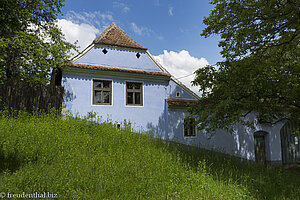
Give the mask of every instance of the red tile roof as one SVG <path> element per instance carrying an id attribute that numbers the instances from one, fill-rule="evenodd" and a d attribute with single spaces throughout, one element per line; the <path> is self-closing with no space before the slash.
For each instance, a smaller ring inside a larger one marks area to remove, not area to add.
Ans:
<path id="1" fill-rule="evenodd" d="M 181 99 L 167 98 L 166 100 L 167 102 L 169 107 L 187 107 L 197 102 L 197 100 L 185 99 Z"/>
<path id="2" fill-rule="evenodd" d="M 105 31 L 92 42 L 95 44 L 110 45 L 115 46 L 131 48 L 145 50 L 147 50 L 147 48 L 142 46 L 136 42 L 131 38 L 118 26 L 114 23 L 112 23 L 109 27 L 104 30 Z"/>
<path id="3" fill-rule="evenodd" d="M 148 71 L 140 70 L 130 69 L 118 68 L 110 67 L 95 65 L 81 64 L 73 63 L 69 63 L 68 66 L 69 66 L 86 69 L 92 69 L 96 70 L 111 71 L 121 72 L 134 73 L 138 74 L 155 75 L 162 76 L 171 77 L 171 74 L 163 72 L 152 71 Z"/>

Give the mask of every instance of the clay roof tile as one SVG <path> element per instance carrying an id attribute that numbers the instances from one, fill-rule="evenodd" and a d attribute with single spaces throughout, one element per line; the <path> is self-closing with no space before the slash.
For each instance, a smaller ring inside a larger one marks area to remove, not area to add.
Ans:
<path id="1" fill-rule="evenodd" d="M 104 32 L 93 41 L 94 44 L 98 44 L 115 46 L 131 48 L 143 50 L 147 50 L 147 48 L 142 46 L 135 41 L 130 37 L 118 26 L 114 23 L 112 23 L 109 27 L 104 30 Z"/>
<path id="2" fill-rule="evenodd" d="M 188 107 L 197 102 L 197 100 L 187 99 L 179 99 L 171 98 L 167 98 L 166 100 L 168 104 L 169 107 Z"/>
<path id="3" fill-rule="evenodd" d="M 70 62 L 69 64 L 68 62 L 68 66 L 77 67 L 75 68 L 90 69 L 106 71 L 108 71 L 123 72 L 139 74 L 152 75 L 161 76 L 170 77 L 172 76 L 168 73 L 155 71 L 146 71 L 142 70 L 128 69 L 118 68 L 103 66 L 96 65 L 80 64 Z"/>

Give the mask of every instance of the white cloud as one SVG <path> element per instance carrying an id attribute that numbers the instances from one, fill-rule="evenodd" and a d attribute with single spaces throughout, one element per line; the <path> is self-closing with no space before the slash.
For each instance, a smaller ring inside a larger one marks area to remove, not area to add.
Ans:
<path id="1" fill-rule="evenodd" d="M 66 19 L 59 19 L 57 23 L 62 30 L 66 37 L 67 41 L 74 43 L 77 39 L 78 41 L 77 45 L 80 46 L 80 51 L 84 49 L 96 38 L 98 34 L 104 31 L 114 20 L 113 16 L 112 16 L 111 12 L 102 12 L 98 11 L 90 12 L 81 12 L 69 11 L 65 16 Z"/>
<path id="2" fill-rule="evenodd" d="M 200 58 L 192 57 L 189 53 L 189 52 L 185 50 L 181 50 L 179 53 L 172 51 L 168 52 L 167 50 L 164 50 L 164 53 L 154 57 L 157 61 L 171 73 L 175 78 L 179 78 L 179 80 L 197 94 L 200 95 L 200 94 L 197 87 L 191 85 L 191 81 L 193 81 L 195 77 L 194 73 L 197 69 L 205 66 L 209 64 L 207 60 L 204 58 Z M 182 78 L 184 76 L 188 77 Z"/>
<path id="3" fill-rule="evenodd" d="M 153 31 L 150 29 L 146 27 L 142 26 L 138 27 L 140 26 L 138 26 L 133 22 L 131 23 L 130 24 L 132 29 L 135 33 L 139 35 L 143 35 L 150 36 L 150 35 Z"/>
<path id="4" fill-rule="evenodd" d="M 170 6 L 169 7 L 168 14 L 171 16 L 173 16 L 173 11 L 174 7 Z"/>
<path id="5" fill-rule="evenodd" d="M 66 20 L 70 21 L 76 24 L 88 24 L 96 27 L 102 31 L 115 20 L 110 12 L 103 13 L 99 11 L 89 12 L 81 12 L 69 11 L 66 15 Z"/>
<path id="6" fill-rule="evenodd" d="M 80 51 L 81 51 L 87 47 L 88 45 L 92 43 L 92 42 L 100 32 L 97 28 L 91 25 L 84 23 L 78 24 L 68 20 L 64 19 L 59 19 L 57 22 L 58 27 L 61 28 L 62 31 L 65 35 L 67 41 L 73 43 L 77 40 L 78 40 L 77 46 L 78 44 L 80 47 Z"/>
<path id="7" fill-rule="evenodd" d="M 120 8 L 123 13 L 128 13 L 130 10 L 129 6 L 123 3 L 119 2 L 113 2 L 113 7 L 118 8 Z"/>
<path id="8" fill-rule="evenodd" d="M 159 40 L 164 40 L 164 36 L 161 36 L 161 35 L 156 38 Z"/>
<path id="9" fill-rule="evenodd" d="M 125 13 L 127 13 L 131 10 L 130 9 L 129 7 L 125 7 L 121 10 Z"/>

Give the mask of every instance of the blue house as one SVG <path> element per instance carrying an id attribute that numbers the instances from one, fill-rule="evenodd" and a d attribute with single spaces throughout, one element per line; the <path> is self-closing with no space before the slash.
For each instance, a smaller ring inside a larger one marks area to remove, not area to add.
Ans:
<path id="1" fill-rule="evenodd" d="M 125 120 L 131 122 L 134 130 L 152 131 L 160 137 L 167 138 L 170 131 L 180 131 L 183 136 L 182 118 L 187 114 L 185 111 L 177 112 L 169 110 L 168 103 L 180 102 L 181 104 L 200 98 L 192 91 L 178 81 L 160 65 L 153 58 L 148 49 L 138 44 L 114 23 L 113 23 L 99 36 L 80 54 L 75 57 L 70 65 L 70 68 L 64 72 L 62 81 L 65 89 L 65 108 L 73 114 L 85 115 L 89 112 L 93 111 L 105 118 L 121 123 Z M 168 119 L 169 115 L 178 117 L 178 124 L 174 124 Z M 172 130 L 175 125 L 176 129 Z"/>
<path id="2" fill-rule="evenodd" d="M 132 123 L 132 128 L 136 131 L 140 130 L 152 132 L 158 137 L 189 145 L 199 146 L 208 149 L 215 150 L 250 160 L 256 160 L 262 162 L 282 162 L 282 160 L 290 160 L 291 147 L 281 146 L 286 141 L 294 140 L 294 147 L 299 148 L 298 138 L 290 136 L 283 141 L 282 136 L 293 129 L 284 129 L 285 122 L 281 122 L 274 125 L 258 124 L 253 130 L 238 124 L 234 133 L 230 134 L 222 130 L 217 131 L 214 135 L 200 131 L 193 125 L 193 118 L 188 118 L 189 114 L 186 110 L 187 106 L 200 98 L 188 88 L 173 77 L 164 67 L 157 63 L 147 48 L 140 45 L 131 38 L 116 24 L 113 23 L 81 53 L 74 57 L 68 68 L 62 75 L 62 84 L 65 89 L 65 109 L 74 115 L 86 116 L 91 111 L 104 118 L 108 118 L 117 123 L 121 123 L 125 120 Z M 300 159 L 300 154 L 294 155 L 295 160 Z M 255 121 L 255 114 L 248 116 Z M 295 129 L 295 125 L 289 126 Z"/>

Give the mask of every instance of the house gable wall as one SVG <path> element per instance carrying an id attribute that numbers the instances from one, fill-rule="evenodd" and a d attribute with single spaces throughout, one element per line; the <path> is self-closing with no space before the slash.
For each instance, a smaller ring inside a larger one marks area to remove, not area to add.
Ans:
<path id="1" fill-rule="evenodd" d="M 172 98 L 185 99 L 195 99 L 195 97 L 194 97 L 181 87 L 180 85 L 176 83 L 172 80 L 171 80 L 169 85 L 168 92 L 168 98 Z M 178 92 L 180 93 L 180 97 L 177 97 L 176 94 Z"/>
<path id="2" fill-rule="evenodd" d="M 101 47 L 96 47 L 96 46 L 93 48 L 84 55 L 74 62 L 80 64 L 96 65 L 112 67 L 118 68 L 129 69 L 143 70 L 150 71 L 161 71 L 157 66 L 151 59 L 147 54 L 146 52 L 132 51 L 123 50 L 117 49 L 106 48 L 107 52 L 105 55 L 102 51 L 105 48 Z M 140 56 L 138 59 L 136 56 L 137 52 L 138 54 L 139 52 Z"/>

